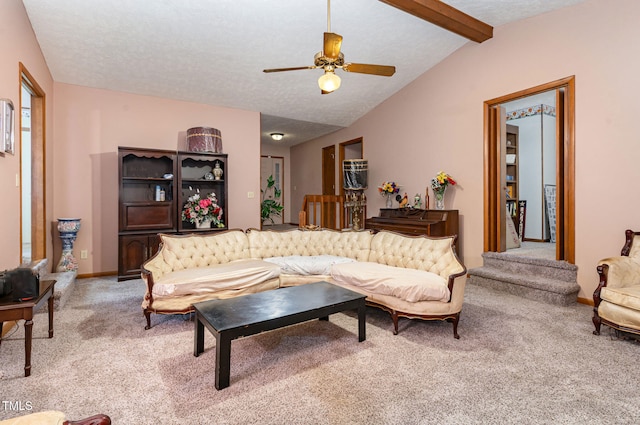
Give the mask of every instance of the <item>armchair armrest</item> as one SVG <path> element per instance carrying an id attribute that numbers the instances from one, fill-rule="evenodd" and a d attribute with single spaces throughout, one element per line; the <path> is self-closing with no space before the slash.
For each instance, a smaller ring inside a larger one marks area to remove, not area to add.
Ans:
<path id="1" fill-rule="evenodd" d="M 625 256 L 618 256 L 604 259 L 598 262 L 597 270 L 603 283 L 601 286 L 614 287 L 619 288 L 627 286 L 640 284 L 640 263 L 637 259 Z M 606 265 L 608 267 L 602 267 Z"/>
<path id="2" fill-rule="evenodd" d="M 108 415 L 98 414 L 100 415 L 95 415 L 87 418 L 75 421 L 64 421 L 64 425 L 111 425 L 111 420 Z"/>

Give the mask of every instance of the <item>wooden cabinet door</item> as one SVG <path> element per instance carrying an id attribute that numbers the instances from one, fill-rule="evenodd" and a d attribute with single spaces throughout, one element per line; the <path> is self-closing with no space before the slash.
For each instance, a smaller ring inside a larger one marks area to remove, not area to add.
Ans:
<path id="1" fill-rule="evenodd" d="M 119 276 L 140 276 L 141 266 L 149 257 L 149 235 L 128 235 L 124 236 L 120 236 L 120 243 Z"/>

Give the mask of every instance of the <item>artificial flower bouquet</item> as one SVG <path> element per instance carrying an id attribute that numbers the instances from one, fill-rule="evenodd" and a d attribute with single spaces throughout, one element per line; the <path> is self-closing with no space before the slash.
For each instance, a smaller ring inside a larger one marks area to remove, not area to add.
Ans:
<path id="1" fill-rule="evenodd" d="M 440 171 L 435 177 L 431 179 L 431 187 L 435 194 L 444 193 L 448 185 L 456 185 L 457 183 L 450 175 L 442 171 Z"/>
<path id="2" fill-rule="evenodd" d="M 224 223 L 222 221 L 223 209 L 218 205 L 216 195 L 212 192 L 207 195 L 203 198 L 197 193 L 189 197 L 183 207 L 182 214 L 182 220 L 194 223 L 197 221 L 202 222 L 208 220 L 212 221 L 212 226 L 220 228 L 224 227 Z"/>
<path id="3" fill-rule="evenodd" d="M 398 186 L 395 182 L 385 182 L 380 186 L 378 188 L 379 193 L 383 196 L 390 194 L 390 195 L 399 193 L 400 188 L 399 184 Z"/>

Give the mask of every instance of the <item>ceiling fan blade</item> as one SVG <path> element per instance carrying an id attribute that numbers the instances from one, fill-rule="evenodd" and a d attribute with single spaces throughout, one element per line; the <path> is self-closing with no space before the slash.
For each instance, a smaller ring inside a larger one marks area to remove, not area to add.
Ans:
<path id="1" fill-rule="evenodd" d="M 343 70 L 349 72 L 386 76 L 388 77 L 394 75 L 395 71 L 395 66 L 376 65 L 370 64 L 347 63 L 343 66 Z"/>
<path id="2" fill-rule="evenodd" d="M 289 71 L 300 70 L 311 69 L 315 69 L 318 67 L 314 66 L 306 66 L 302 67 L 298 67 L 284 68 L 268 69 L 264 69 L 263 72 L 267 73 L 278 72 Z"/>
<path id="3" fill-rule="evenodd" d="M 333 91 L 329 91 L 321 90 L 321 94 L 324 95 L 328 94 L 333 93 Z"/>
<path id="4" fill-rule="evenodd" d="M 332 60 L 336 60 L 339 56 L 342 41 L 343 37 L 335 33 L 325 32 L 324 35 L 324 46 L 323 50 L 324 56 Z"/>

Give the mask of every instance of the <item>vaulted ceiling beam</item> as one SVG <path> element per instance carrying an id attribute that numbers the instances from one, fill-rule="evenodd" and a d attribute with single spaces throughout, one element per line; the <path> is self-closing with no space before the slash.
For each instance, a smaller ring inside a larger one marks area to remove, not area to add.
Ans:
<path id="1" fill-rule="evenodd" d="M 476 42 L 481 43 L 493 37 L 493 27 L 444 3 L 439 0 L 379 0 L 385 3 L 418 17 L 457 34 Z"/>

